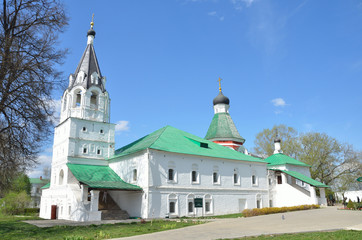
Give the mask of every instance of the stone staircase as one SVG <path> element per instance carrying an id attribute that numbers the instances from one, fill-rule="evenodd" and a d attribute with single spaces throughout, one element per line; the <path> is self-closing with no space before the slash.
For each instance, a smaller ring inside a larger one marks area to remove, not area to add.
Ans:
<path id="1" fill-rule="evenodd" d="M 110 194 L 108 194 L 102 191 L 99 196 L 99 209 L 102 213 L 102 215 L 101 219 L 104 220 L 120 220 L 129 219 L 129 214 L 125 211 L 119 208 L 117 204 L 113 199 Z M 106 197 L 103 196 L 106 194 Z"/>

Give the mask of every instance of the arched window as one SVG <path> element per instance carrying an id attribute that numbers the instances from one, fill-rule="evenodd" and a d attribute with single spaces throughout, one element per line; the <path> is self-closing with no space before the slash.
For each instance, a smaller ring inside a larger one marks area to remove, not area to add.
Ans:
<path id="1" fill-rule="evenodd" d="M 196 164 L 192 164 L 191 178 L 191 182 L 192 184 L 196 184 L 199 183 L 199 178 L 198 165 Z"/>
<path id="2" fill-rule="evenodd" d="M 212 214 L 213 212 L 213 207 L 212 196 L 211 198 L 210 194 L 206 194 L 204 198 L 205 206 L 205 214 Z"/>
<path id="3" fill-rule="evenodd" d="M 98 93 L 94 91 L 91 92 L 90 105 L 91 109 L 98 109 Z"/>
<path id="4" fill-rule="evenodd" d="M 194 200 L 195 198 L 194 194 L 189 194 L 187 197 L 187 213 L 188 215 L 192 215 L 195 214 Z"/>
<path id="5" fill-rule="evenodd" d="M 213 184 L 220 184 L 219 168 L 218 166 L 214 166 L 213 169 Z"/>
<path id="6" fill-rule="evenodd" d="M 172 161 L 171 160 L 168 164 L 167 177 L 167 182 L 172 183 L 176 183 L 177 181 L 177 173 L 175 169 L 176 169 L 175 163 Z"/>
<path id="7" fill-rule="evenodd" d="M 59 185 L 63 185 L 64 183 L 64 173 L 63 169 L 62 169 L 59 174 Z"/>
<path id="8" fill-rule="evenodd" d="M 169 209 L 168 213 L 171 215 L 176 215 L 178 214 L 177 207 L 177 196 L 174 194 L 170 194 L 168 198 L 168 205 Z"/>
<path id="9" fill-rule="evenodd" d="M 74 92 L 74 102 L 73 107 L 80 107 L 81 105 L 82 96 L 81 94 L 81 90 L 77 90 L 79 91 Z"/>
<path id="10" fill-rule="evenodd" d="M 256 197 L 256 208 L 261 208 L 262 206 L 261 205 L 262 203 L 260 194 L 257 194 Z"/>
<path id="11" fill-rule="evenodd" d="M 134 169 L 133 172 L 133 181 L 137 181 L 137 169 Z"/>

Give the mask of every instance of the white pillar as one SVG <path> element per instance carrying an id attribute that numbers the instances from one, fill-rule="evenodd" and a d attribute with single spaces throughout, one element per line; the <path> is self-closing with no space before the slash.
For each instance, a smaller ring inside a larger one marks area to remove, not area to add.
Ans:
<path id="1" fill-rule="evenodd" d="M 91 212 L 96 211 L 98 211 L 99 195 L 99 191 L 97 190 L 92 190 L 90 191 L 91 195 L 91 201 L 90 210 Z"/>
<path id="2" fill-rule="evenodd" d="M 88 186 L 86 186 L 82 184 L 81 187 L 81 201 L 83 202 L 87 201 L 88 193 Z"/>
<path id="3" fill-rule="evenodd" d="M 316 196 L 315 187 L 311 186 L 310 187 L 310 192 L 311 204 L 318 204 L 318 200 Z"/>
<path id="4" fill-rule="evenodd" d="M 287 184 L 287 177 L 285 173 L 281 173 L 282 180 L 282 184 Z"/>
<path id="5" fill-rule="evenodd" d="M 325 188 L 319 188 L 320 194 L 320 204 L 326 206 L 327 204 L 327 202 L 325 194 Z"/>

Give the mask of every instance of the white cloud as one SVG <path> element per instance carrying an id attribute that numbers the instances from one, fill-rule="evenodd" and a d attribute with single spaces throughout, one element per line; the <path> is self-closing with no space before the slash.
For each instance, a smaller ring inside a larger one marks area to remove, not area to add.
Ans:
<path id="1" fill-rule="evenodd" d="M 27 170 L 27 175 L 32 178 L 37 178 L 44 175 L 43 171 L 44 167 L 50 167 L 51 165 L 52 157 L 51 155 L 47 155 L 43 154 L 45 155 L 40 155 L 38 158 L 38 164 L 36 167 Z"/>
<path id="2" fill-rule="evenodd" d="M 218 18 L 221 22 L 222 21 L 224 20 L 224 16 L 219 16 L 216 11 L 211 11 L 213 12 L 208 12 L 208 15 L 214 17 Z"/>
<path id="3" fill-rule="evenodd" d="M 128 131 L 130 127 L 129 126 L 129 121 L 128 121 L 120 120 L 122 121 L 118 121 L 116 124 L 115 129 L 116 133 L 125 132 L 123 131 Z"/>
<path id="4" fill-rule="evenodd" d="M 235 9 L 238 10 L 242 10 L 244 6 L 249 7 L 251 6 L 254 1 L 255 3 L 255 0 L 231 0 L 232 4 L 233 4 Z"/>
<path id="5" fill-rule="evenodd" d="M 287 105 L 285 101 L 286 100 L 284 100 L 281 98 L 277 98 L 270 101 L 272 102 L 274 106 L 278 107 L 280 107 L 278 106 L 283 107 Z"/>

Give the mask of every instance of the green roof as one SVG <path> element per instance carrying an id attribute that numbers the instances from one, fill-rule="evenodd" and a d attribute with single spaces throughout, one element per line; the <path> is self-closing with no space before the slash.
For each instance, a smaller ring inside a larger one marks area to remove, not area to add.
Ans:
<path id="1" fill-rule="evenodd" d="M 170 126 L 166 126 L 138 140 L 115 151 L 115 155 L 111 159 L 141 151 L 148 148 L 170 152 L 185 154 L 204 156 L 227 159 L 259 162 L 263 163 L 264 161 L 258 158 L 247 155 L 217 144 L 213 142 L 196 136 Z"/>
<path id="2" fill-rule="evenodd" d="M 245 142 L 245 139 L 241 137 L 229 113 L 215 113 L 206 135 L 205 139 L 211 140 L 215 139 L 224 140 L 231 140 L 243 143 Z"/>
<path id="3" fill-rule="evenodd" d="M 265 159 L 265 161 L 269 163 L 268 166 L 280 165 L 289 164 L 301 166 L 309 167 L 311 166 L 307 164 L 290 157 L 281 153 L 276 153 L 278 154 L 274 154 Z"/>
<path id="4" fill-rule="evenodd" d="M 42 184 L 47 185 L 45 184 L 49 183 L 50 180 L 48 179 L 32 178 L 29 178 L 30 183 L 33 184 Z"/>
<path id="5" fill-rule="evenodd" d="M 70 170 L 79 182 L 87 185 L 92 188 L 109 189 L 133 190 L 143 190 L 138 186 L 134 185 L 124 182 L 110 167 L 106 166 L 89 165 L 79 164 L 73 164 L 67 163 L 67 165 Z"/>
<path id="6" fill-rule="evenodd" d="M 270 170 L 280 171 L 285 173 L 291 176 L 309 184 L 316 187 L 322 187 L 326 188 L 329 187 L 329 186 L 322 183 L 309 177 L 304 175 L 301 173 L 294 171 L 290 171 L 274 169 L 272 169 Z"/>
<path id="7" fill-rule="evenodd" d="M 47 184 L 40 188 L 42 189 L 46 189 L 50 187 L 50 183 Z"/>

